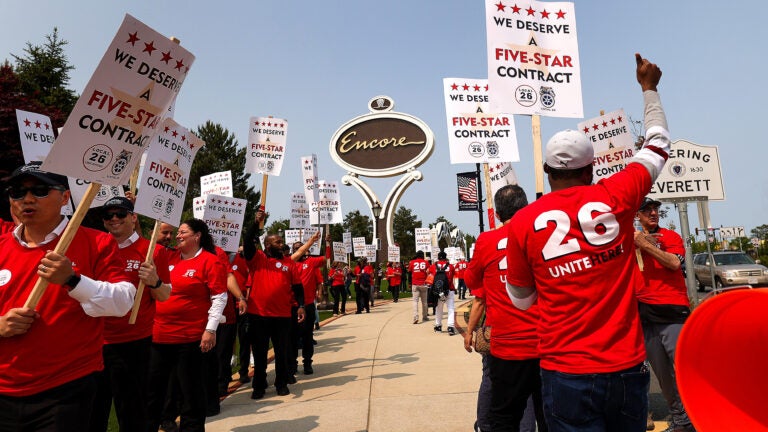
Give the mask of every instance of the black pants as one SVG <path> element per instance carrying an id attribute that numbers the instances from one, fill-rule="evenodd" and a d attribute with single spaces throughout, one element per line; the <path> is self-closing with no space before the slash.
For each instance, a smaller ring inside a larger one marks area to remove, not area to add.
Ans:
<path id="1" fill-rule="evenodd" d="M 90 425 L 90 432 L 103 432 L 107 430 L 113 398 L 119 426 L 121 432 L 142 431 L 146 428 L 147 416 L 146 402 L 151 348 L 151 336 L 139 340 L 122 343 L 103 345 L 104 370 L 96 374 L 97 386 Z"/>
<path id="2" fill-rule="evenodd" d="M 180 414 L 181 418 L 180 429 L 186 431 L 204 431 L 206 404 L 206 391 L 203 376 L 203 354 L 200 348 L 200 341 L 181 344 L 152 344 L 150 369 L 148 403 L 148 425 L 147 430 L 156 431 L 159 427 L 161 420 L 161 415 L 171 377 L 175 379 L 179 387 L 179 395 L 181 406 Z"/>
<path id="3" fill-rule="evenodd" d="M 251 348 L 248 336 L 248 325 L 249 321 L 247 315 L 237 315 L 237 335 L 239 342 L 239 350 L 238 354 L 239 360 L 239 373 L 241 378 L 248 376 L 248 371 L 250 362 Z"/>
<path id="4" fill-rule="evenodd" d="M 254 359 L 254 377 L 252 387 L 256 389 L 267 387 L 266 371 L 269 343 L 271 339 L 275 357 L 275 386 L 279 388 L 287 386 L 288 376 L 288 352 L 290 340 L 291 317 L 266 317 L 252 314 L 248 314 L 249 319 L 248 328 L 248 338 L 252 347 Z"/>
<path id="5" fill-rule="evenodd" d="M 21 397 L 15 397 L 0 395 L 0 432 L 36 431 L 41 432 L 75 432 L 88 430 L 97 383 L 94 374 L 90 374 L 84 377 L 34 395 Z"/>
<path id="6" fill-rule="evenodd" d="M 357 313 L 362 313 L 363 309 L 369 312 L 370 310 L 370 292 L 371 288 L 369 287 L 363 288 L 356 285 L 355 292 L 356 292 L 357 308 Z"/>
<path id="7" fill-rule="evenodd" d="M 400 288 L 400 284 L 389 285 L 389 290 L 392 295 L 393 301 L 397 302 L 399 299 Z"/>
<path id="8" fill-rule="evenodd" d="M 313 335 L 316 312 L 316 307 L 313 302 L 304 306 L 305 314 L 304 322 L 298 323 L 297 316 L 294 320 L 293 333 L 291 336 L 291 341 L 289 365 L 289 371 L 295 374 L 298 364 L 298 352 L 300 348 L 302 352 L 303 362 L 304 366 L 311 365 L 314 352 Z M 297 311 L 297 308 L 293 310 Z"/>
<path id="9" fill-rule="evenodd" d="M 466 299 L 467 287 L 464 279 L 462 278 L 463 279 L 458 279 L 458 289 L 459 299 Z"/>
<path id="10" fill-rule="evenodd" d="M 218 362 L 217 381 L 218 385 L 217 392 L 217 397 L 226 395 L 230 383 L 232 379 L 232 372 L 231 361 L 237 330 L 237 324 L 233 323 L 219 325 L 217 329 L 216 345 L 215 349 Z M 247 373 L 247 360 L 246 362 L 246 375 Z"/>
<path id="11" fill-rule="evenodd" d="M 331 293 L 333 300 L 333 314 L 346 313 L 346 302 L 347 298 L 346 291 L 343 285 L 337 285 L 331 287 Z M 339 306 L 339 302 L 341 302 L 341 306 Z"/>
<path id="12" fill-rule="evenodd" d="M 203 381 L 205 389 L 206 412 L 206 416 L 217 414 L 220 410 L 218 393 L 219 385 L 219 363 L 217 354 L 215 348 L 203 354 L 203 366 L 201 380 Z"/>
<path id="13" fill-rule="evenodd" d="M 519 431 L 519 427 L 529 396 L 533 397 L 535 414 L 539 431 L 544 432 L 548 430 L 544 419 L 544 415 L 541 391 L 541 381 L 539 363 L 539 359 L 521 360 L 504 360 L 488 354 L 489 375 L 491 382 L 491 392 L 490 421 L 493 431 Z"/>

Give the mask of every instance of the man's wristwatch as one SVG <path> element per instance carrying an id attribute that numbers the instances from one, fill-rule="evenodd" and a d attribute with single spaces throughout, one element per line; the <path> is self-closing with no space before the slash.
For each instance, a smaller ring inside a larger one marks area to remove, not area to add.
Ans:
<path id="1" fill-rule="evenodd" d="M 163 282 L 159 277 L 157 283 L 153 286 L 152 286 L 149 288 L 156 289 L 157 289 L 161 287 L 163 283 Z"/>
<path id="2" fill-rule="evenodd" d="M 76 287 L 77 285 L 81 280 L 81 276 L 76 273 L 72 273 L 74 274 L 64 283 L 65 287 L 66 285 L 70 291 Z"/>

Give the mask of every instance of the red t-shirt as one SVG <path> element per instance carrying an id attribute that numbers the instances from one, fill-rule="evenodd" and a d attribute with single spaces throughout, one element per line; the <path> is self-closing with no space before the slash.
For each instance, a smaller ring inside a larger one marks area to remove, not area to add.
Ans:
<path id="1" fill-rule="evenodd" d="M 11 232 L 15 229 L 16 225 L 14 222 L 10 221 L 6 221 L 2 219 L 0 219 L 0 235 L 10 232 Z"/>
<path id="2" fill-rule="evenodd" d="M 572 187 L 547 194 L 516 213 L 508 225 L 509 238 L 507 248 L 507 282 L 514 286 L 535 287 L 538 291 L 541 368 L 568 373 L 606 373 L 619 371 L 640 363 L 645 357 L 643 335 L 639 319 L 635 293 L 642 280 L 635 261 L 633 220 L 643 198 L 651 186 L 651 178 L 645 167 L 638 163 L 631 163 L 622 171 L 589 186 Z"/>
<path id="3" fill-rule="evenodd" d="M 454 267 L 455 271 L 455 274 L 456 278 L 460 279 L 464 279 L 464 273 L 467 267 L 467 261 L 461 260 L 459 260 Z"/>
<path id="4" fill-rule="evenodd" d="M 165 301 L 157 303 L 153 337 L 153 342 L 165 344 L 176 344 L 196 342 L 200 340 L 208 322 L 208 312 L 211 306 L 211 296 L 227 292 L 226 283 L 227 271 L 219 256 L 203 250 L 195 257 L 188 259 L 182 259 L 180 251 L 176 250 L 169 258 L 170 277 L 172 288 L 170 297 Z"/>
<path id="5" fill-rule="evenodd" d="M 689 306 L 686 284 L 681 270 L 672 270 L 665 267 L 649 254 L 642 252 L 643 268 L 641 273 L 645 283 L 641 285 L 637 293 L 638 300 L 647 304 L 663 304 Z M 681 256 L 686 255 L 682 239 L 675 231 L 659 227 L 654 234 L 657 241 L 657 245 L 662 251 Z"/>
<path id="6" fill-rule="evenodd" d="M 304 302 L 306 306 L 315 302 L 317 285 L 322 281 L 322 273 L 318 279 L 318 269 L 324 265 L 326 258 L 319 256 L 314 257 L 308 257 L 297 263 L 301 276 L 304 293 Z"/>
<path id="7" fill-rule="evenodd" d="M 110 344 L 122 343 L 139 340 L 152 336 L 155 313 L 155 301 L 152 297 L 150 287 L 145 286 L 142 294 L 140 307 L 134 324 L 129 324 L 130 312 L 122 317 L 104 317 L 104 344 Z M 117 249 L 123 268 L 131 283 L 138 288 L 139 284 L 138 270 L 141 264 L 145 261 L 150 241 L 140 235 L 135 242 L 128 246 Z M 168 283 L 170 279 L 168 268 L 168 249 L 160 245 L 156 245 L 153 259 L 158 275 L 163 282 Z"/>
<path id="8" fill-rule="evenodd" d="M 464 274 L 465 282 L 475 296 L 485 299 L 486 309 L 486 325 L 491 327 L 491 354 L 495 357 L 507 360 L 524 360 L 538 357 L 538 343 L 537 326 L 539 318 L 539 312 L 537 303 L 524 311 L 514 306 L 506 290 L 506 255 L 507 233 L 505 229 L 501 228 L 484 232 L 477 238 L 473 257 Z"/>
<path id="9" fill-rule="evenodd" d="M 425 280 L 426 280 L 428 264 L 424 259 L 419 258 L 409 261 L 408 271 L 411 272 L 411 281 L 412 285 L 425 285 Z"/>
<path id="10" fill-rule="evenodd" d="M 242 255 L 236 253 L 230 264 L 229 271 L 233 274 L 242 293 L 245 296 L 247 292 L 247 286 L 249 279 L 249 275 L 247 263 Z M 230 293 L 228 296 L 228 304 L 225 312 L 226 324 L 234 324 L 237 318 L 239 299 Z"/>
<path id="11" fill-rule="evenodd" d="M 248 263 L 248 267 L 252 275 L 253 283 L 248 301 L 247 313 L 268 317 L 291 317 L 291 306 L 296 303 L 291 287 L 294 284 L 301 284 L 301 279 L 296 264 L 290 257 L 283 257 L 279 259 L 268 257 L 262 250 L 257 250 L 256 254 Z"/>
<path id="12" fill-rule="evenodd" d="M 402 272 L 401 268 L 388 267 L 386 272 L 386 276 L 388 280 L 390 286 L 397 285 L 401 283 Z"/>
<path id="13" fill-rule="evenodd" d="M 373 285 L 374 281 L 374 270 L 372 266 L 368 264 L 364 268 L 360 269 L 362 268 L 359 265 L 354 268 L 354 273 L 356 277 L 356 282 L 355 280 L 356 285 L 360 286 L 360 274 L 364 272 L 370 275 L 370 280 L 371 286 Z"/>
<path id="14" fill-rule="evenodd" d="M 344 272 L 342 269 L 332 268 L 329 273 L 329 277 L 332 281 L 330 286 L 340 286 L 344 285 Z"/>
<path id="15" fill-rule="evenodd" d="M 50 283 L 35 309 L 40 314 L 26 334 L 0 339 L 0 394 L 17 397 L 33 395 L 74 380 L 103 369 L 102 353 L 103 339 L 103 318 L 97 318 L 87 315 L 78 301 L 69 296 L 67 287 Z M 47 251 L 55 249 L 60 238 L 36 248 L 24 248 L 10 232 L 0 236 L 0 315 L 5 315 L 10 309 L 24 306 L 37 280 L 37 266 Z M 72 261 L 75 271 L 92 279 L 114 283 L 128 280 L 120 261 L 117 244 L 111 235 L 84 227 L 79 227 L 65 255 Z"/>
<path id="16" fill-rule="evenodd" d="M 433 275 L 435 275 L 437 271 L 437 266 L 440 265 L 440 268 L 445 270 L 449 283 L 449 288 L 451 291 L 455 291 L 455 288 L 453 284 L 454 270 L 453 266 L 446 261 L 438 261 L 431 266 L 429 271 Z"/>

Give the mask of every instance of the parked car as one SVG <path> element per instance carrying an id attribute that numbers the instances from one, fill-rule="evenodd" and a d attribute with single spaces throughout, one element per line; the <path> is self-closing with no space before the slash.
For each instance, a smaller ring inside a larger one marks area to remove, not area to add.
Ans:
<path id="1" fill-rule="evenodd" d="M 704 291 L 704 287 L 712 284 L 711 280 L 710 267 L 714 268 L 715 288 L 721 288 L 725 286 L 742 285 L 768 285 L 768 268 L 756 262 L 744 252 L 736 251 L 728 251 L 726 252 L 701 253 L 695 255 L 693 260 L 695 277 L 700 291 Z"/>

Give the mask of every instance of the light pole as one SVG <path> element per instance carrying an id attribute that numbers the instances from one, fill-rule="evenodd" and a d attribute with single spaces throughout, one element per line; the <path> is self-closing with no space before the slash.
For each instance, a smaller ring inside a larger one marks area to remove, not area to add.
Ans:
<path id="1" fill-rule="evenodd" d="M 374 283 L 378 274 L 378 254 L 381 247 L 381 243 L 379 238 L 380 234 L 381 225 L 381 221 L 380 217 L 382 208 L 380 201 L 376 201 L 371 205 L 371 210 L 374 217 L 374 236 L 373 240 L 376 247 L 373 266 L 374 270 Z M 376 289 L 375 298 L 382 298 L 379 288 L 380 280 L 378 285 L 377 283 Z"/>

